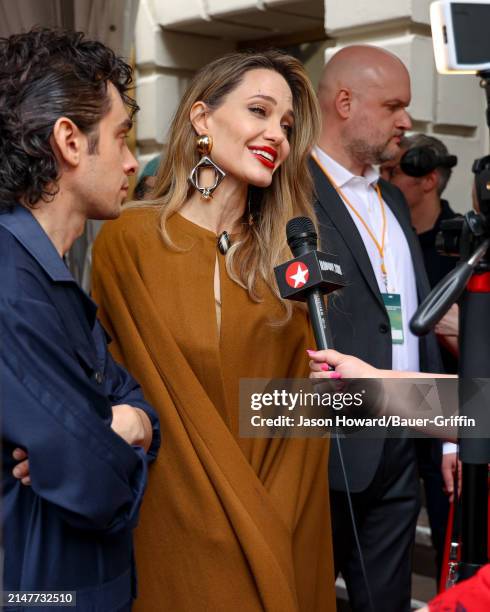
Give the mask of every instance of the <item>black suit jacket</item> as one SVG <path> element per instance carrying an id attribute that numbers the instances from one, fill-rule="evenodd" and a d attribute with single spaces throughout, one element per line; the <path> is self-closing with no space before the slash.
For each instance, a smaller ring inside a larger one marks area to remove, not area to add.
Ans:
<path id="1" fill-rule="evenodd" d="M 332 335 L 333 347 L 341 352 L 354 355 L 379 368 L 392 369 L 392 348 L 390 323 L 369 257 L 360 234 L 347 208 L 316 162 L 312 158 L 310 165 L 315 184 L 316 198 L 315 207 L 319 224 L 321 250 L 338 255 L 347 286 L 329 298 L 327 313 L 328 325 Z M 385 438 L 367 439 L 350 437 L 341 440 L 350 490 L 356 492 L 364 490 L 372 480 L 379 462 Z M 395 187 L 380 178 L 379 184 L 383 198 L 397 219 L 406 237 L 413 261 L 419 302 L 424 299 L 430 290 L 418 239 L 412 227 L 408 208 L 402 193 Z M 441 372 L 442 368 L 439 350 L 435 337 L 432 333 L 420 339 L 420 369 L 424 371 Z M 340 466 L 336 442 L 332 440 L 330 460 L 330 487 L 336 490 L 346 490 Z"/>

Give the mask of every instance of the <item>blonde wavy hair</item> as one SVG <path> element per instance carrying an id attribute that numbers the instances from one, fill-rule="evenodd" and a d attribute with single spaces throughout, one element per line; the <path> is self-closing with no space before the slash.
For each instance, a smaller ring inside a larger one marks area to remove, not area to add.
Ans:
<path id="1" fill-rule="evenodd" d="M 160 228 L 164 241 L 170 248 L 179 249 L 172 241 L 167 229 L 167 219 L 182 208 L 194 189 L 187 179 L 191 170 L 200 159 L 196 147 L 196 133 L 190 121 L 190 110 L 197 101 L 203 101 L 211 113 L 224 102 L 227 95 L 239 85 L 248 71 L 256 69 L 270 69 L 282 75 L 292 91 L 295 120 L 290 139 L 290 155 L 274 174 L 271 185 L 263 189 L 251 187 L 249 191 L 254 221 L 251 226 L 245 222 L 243 232 L 226 254 L 226 266 L 230 278 L 247 290 L 251 299 L 256 302 L 262 301 L 257 282 L 262 279 L 282 303 L 285 310 L 285 321 L 289 319 L 292 311 L 291 302 L 281 301 L 274 275 L 274 267 L 291 257 L 285 239 L 285 227 L 288 220 L 296 216 L 310 216 L 314 221 L 313 200 L 313 185 L 308 166 L 308 156 L 319 134 L 320 117 L 315 93 L 303 66 L 297 59 L 275 50 L 260 52 L 234 53 L 223 56 L 204 67 L 197 73 L 188 88 L 175 115 L 169 132 L 168 149 L 163 155 L 154 187 L 144 201 L 131 206 L 160 206 Z"/>

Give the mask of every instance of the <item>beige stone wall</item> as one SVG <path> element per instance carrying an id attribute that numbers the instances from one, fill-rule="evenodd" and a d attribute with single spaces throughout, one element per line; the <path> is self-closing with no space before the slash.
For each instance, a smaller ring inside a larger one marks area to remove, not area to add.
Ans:
<path id="1" fill-rule="evenodd" d="M 135 46 L 137 75 L 136 79 L 137 99 L 141 109 L 137 119 L 137 138 L 139 159 L 141 166 L 162 150 L 163 145 L 167 142 L 167 134 L 174 113 L 191 76 L 201 67 L 213 59 L 235 48 L 235 43 L 223 39 L 201 36 L 184 32 L 163 30 L 158 21 L 159 14 L 154 5 L 160 4 L 174 8 L 181 6 L 185 14 L 186 5 L 197 4 L 200 2 L 152 2 L 148 0 L 141 0 L 136 25 Z"/>
<path id="2" fill-rule="evenodd" d="M 340 47 L 355 42 L 379 45 L 397 54 L 407 66 L 412 78 L 412 102 L 409 109 L 414 121 L 414 129 L 435 135 L 444 141 L 452 153 L 458 155 L 459 162 L 446 193 L 453 206 L 461 212 L 469 208 L 472 177 L 470 170 L 473 159 L 485 154 L 488 149 L 488 135 L 484 120 L 484 96 L 474 76 L 437 76 L 433 59 L 429 20 L 429 0 L 174 0 L 141 0 L 136 27 L 137 98 L 141 107 L 137 128 L 139 156 L 142 163 L 161 150 L 172 116 L 190 77 L 201 66 L 218 56 L 234 49 L 242 42 L 313 31 L 323 25 L 329 38 L 307 62 L 307 68 L 315 85 L 324 60 Z"/>

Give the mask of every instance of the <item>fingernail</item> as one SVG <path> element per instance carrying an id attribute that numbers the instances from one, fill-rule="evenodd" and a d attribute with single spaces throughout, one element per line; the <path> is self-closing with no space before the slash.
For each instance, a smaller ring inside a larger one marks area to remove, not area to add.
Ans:
<path id="1" fill-rule="evenodd" d="M 321 366 L 320 365 L 322 371 L 330 371 L 330 366 L 326 363 L 322 363 Z"/>
<path id="2" fill-rule="evenodd" d="M 309 356 L 311 356 L 317 353 L 317 351 L 311 349 L 307 349 L 307 351 L 305 352 L 307 352 Z"/>
<path id="3" fill-rule="evenodd" d="M 337 379 L 341 379 L 342 377 L 341 373 L 334 371 L 330 373 L 330 378 Z"/>

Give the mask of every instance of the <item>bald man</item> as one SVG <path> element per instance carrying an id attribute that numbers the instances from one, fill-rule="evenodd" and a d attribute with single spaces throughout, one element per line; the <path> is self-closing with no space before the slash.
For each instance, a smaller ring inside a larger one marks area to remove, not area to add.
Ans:
<path id="1" fill-rule="evenodd" d="M 419 243 L 411 225 L 408 208 L 400 190 L 379 178 L 375 166 L 398 155 L 401 137 L 412 126 L 407 110 L 411 96 L 409 75 L 401 60 L 381 49 L 362 44 L 341 49 L 327 64 L 318 87 L 323 124 L 319 145 L 313 150 L 311 166 L 317 193 L 316 205 L 323 250 L 338 254 L 348 284 L 330 304 L 328 319 L 335 349 L 357 356 L 381 369 L 441 371 L 440 357 L 435 339 L 432 335 L 419 340 L 409 332 L 409 319 L 429 290 Z M 413 443 L 397 431 L 398 438 L 385 437 L 384 432 L 371 439 L 349 437 L 340 439 L 369 586 L 365 582 L 351 524 L 346 488 L 336 442 L 331 445 L 330 476 L 335 563 L 346 582 L 352 609 L 356 611 L 403 612 L 410 610 L 411 556 L 419 507 L 419 492 Z"/>

